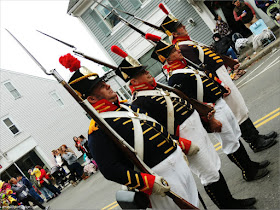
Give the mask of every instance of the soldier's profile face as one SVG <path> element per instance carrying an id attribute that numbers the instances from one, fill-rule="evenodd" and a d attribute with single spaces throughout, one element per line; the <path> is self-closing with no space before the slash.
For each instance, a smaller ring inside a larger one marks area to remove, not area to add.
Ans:
<path id="1" fill-rule="evenodd" d="M 176 33 L 174 34 L 176 38 L 176 34 L 178 36 L 184 36 L 188 35 L 188 33 L 184 25 L 182 25 L 176 29 Z"/>
<path id="2" fill-rule="evenodd" d="M 144 71 L 146 72 L 140 75 L 136 78 L 134 79 L 136 80 L 138 84 L 145 83 L 150 84 L 148 85 L 153 85 L 154 83 L 154 78 L 148 71 Z"/>
<path id="3" fill-rule="evenodd" d="M 177 60 L 183 60 L 184 58 L 182 54 L 181 53 L 180 49 L 176 49 L 176 47 L 174 47 L 171 52 L 168 58 L 168 61 L 171 62 Z"/>
<path id="4" fill-rule="evenodd" d="M 116 92 L 115 92 L 111 89 L 110 85 L 104 82 L 105 81 L 100 81 L 94 89 L 94 91 L 92 93 L 93 95 L 96 99 L 97 100 L 105 99 L 110 102 L 114 102 L 117 101 L 117 96 Z"/>

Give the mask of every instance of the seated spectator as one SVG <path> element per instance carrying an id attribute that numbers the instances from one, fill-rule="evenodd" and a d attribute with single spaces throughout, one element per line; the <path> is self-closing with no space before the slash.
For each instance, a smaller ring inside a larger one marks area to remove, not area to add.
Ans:
<path id="1" fill-rule="evenodd" d="M 254 10 L 252 6 L 247 2 L 245 2 L 241 0 L 233 0 L 233 5 L 234 3 L 235 7 L 233 11 L 234 19 L 237 21 L 241 20 L 248 29 L 250 29 L 250 26 L 258 20 L 256 17 L 255 11 Z"/>
<path id="2" fill-rule="evenodd" d="M 230 38 L 226 37 L 220 37 L 222 36 L 218 33 L 215 33 L 212 38 L 213 38 L 214 42 L 213 41 L 212 45 L 214 49 L 214 50 L 220 54 L 230 56 L 234 59 L 237 59 L 237 57 L 232 47 L 233 42 L 232 41 Z"/>
<path id="3" fill-rule="evenodd" d="M 214 44 L 213 42 L 211 46 L 216 52 L 217 52 L 223 55 L 226 55 L 231 57 L 238 62 L 238 60 L 236 55 L 232 47 L 232 40 L 227 37 L 221 37 L 220 34 L 217 33 L 213 35 Z M 236 80 L 246 73 L 246 71 L 239 69 L 238 69 L 240 65 L 239 62 L 238 64 L 234 66 L 234 69 L 230 69 L 229 72 L 230 75 L 233 80 Z"/>

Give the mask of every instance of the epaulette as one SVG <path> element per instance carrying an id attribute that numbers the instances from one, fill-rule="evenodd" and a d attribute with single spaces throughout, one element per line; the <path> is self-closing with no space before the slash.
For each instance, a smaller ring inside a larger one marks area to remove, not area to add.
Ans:
<path id="1" fill-rule="evenodd" d="M 127 103 L 128 100 L 126 99 L 124 100 L 118 101 L 121 103 Z"/>
<path id="2" fill-rule="evenodd" d="M 95 121 L 92 119 L 90 123 L 88 133 L 89 135 L 93 132 L 99 129 L 99 128 Z"/>

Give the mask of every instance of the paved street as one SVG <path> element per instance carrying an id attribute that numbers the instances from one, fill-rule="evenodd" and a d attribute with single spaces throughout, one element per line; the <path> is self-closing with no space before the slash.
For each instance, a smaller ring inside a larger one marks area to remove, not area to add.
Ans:
<path id="1" fill-rule="evenodd" d="M 243 95 L 250 111 L 250 117 L 262 135 L 274 130 L 280 133 L 280 80 L 280 50 L 274 50 L 260 60 L 249 67 L 245 75 L 235 82 Z M 253 153 L 249 148 L 247 143 L 243 142 L 252 160 L 256 161 L 269 160 L 271 163 L 268 168 L 270 172 L 268 176 L 259 180 L 251 182 L 247 182 L 242 179 L 242 175 L 240 169 L 235 166 L 222 152 L 216 140 L 212 140 L 221 158 L 222 162 L 222 171 L 231 191 L 235 198 L 256 197 L 258 201 L 255 206 L 259 209 L 279 209 L 280 203 L 279 199 L 280 195 L 279 180 L 279 143 L 267 150 L 257 153 Z M 119 185 L 104 179 L 99 171 L 87 180 L 82 182 L 76 187 L 69 186 L 63 191 L 61 195 L 48 203 L 52 209 L 120 209 L 115 200 L 115 193 L 120 187 Z M 197 185 L 200 193 L 209 209 L 217 209 L 205 192 L 198 180 L 196 179 Z M 203 209 L 202 204 L 199 208 Z"/>

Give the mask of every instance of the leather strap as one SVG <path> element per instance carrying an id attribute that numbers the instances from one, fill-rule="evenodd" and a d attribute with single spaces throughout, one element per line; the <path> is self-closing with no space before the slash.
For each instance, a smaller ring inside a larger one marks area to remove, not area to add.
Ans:
<path id="1" fill-rule="evenodd" d="M 174 123 L 175 119 L 174 114 L 174 107 L 172 102 L 171 97 L 179 98 L 180 97 L 171 92 L 165 91 L 161 89 L 156 89 L 154 90 L 149 90 L 139 91 L 136 93 L 136 97 L 141 96 L 163 96 L 165 99 L 167 106 L 167 129 L 170 134 L 174 135 Z"/>
<path id="2" fill-rule="evenodd" d="M 201 76 L 206 76 L 204 72 L 196 70 L 191 67 L 186 68 L 188 69 L 183 69 L 175 70 L 169 73 L 173 74 L 172 75 L 180 73 L 190 73 L 195 74 L 197 81 L 197 100 L 203 102 L 203 98 L 204 94 L 203 86 L 201 78 Z"/>

